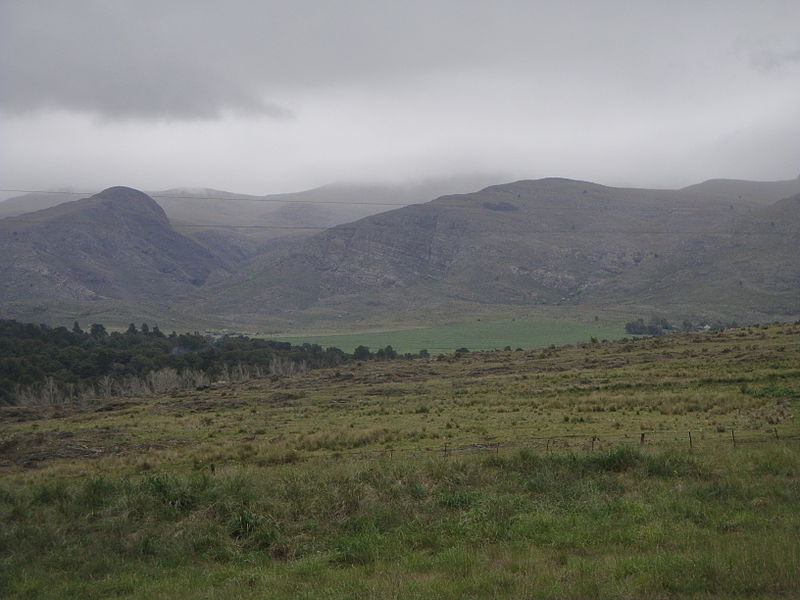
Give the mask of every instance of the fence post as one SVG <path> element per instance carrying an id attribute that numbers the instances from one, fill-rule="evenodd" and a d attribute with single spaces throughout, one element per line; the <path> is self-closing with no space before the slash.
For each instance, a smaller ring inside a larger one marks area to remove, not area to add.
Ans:
<path id="1" fill-rule="evenodd" d="M 779 438 L 777 427 L 775 427 L 774 430 L 774 432 L 776 440 L 780 439 Z"/>
<path id="2" fill-rule="evenodd" d="M 732 440 L 734 447 L 736 446 L 736 442 L 734 430 L 732 428 L 731 430 L 731 434 Z"/>
<path id="3" fill-rule="evenodd" d="M 693 450 L 693 446 L 691 430 L 690 432 L 689 430 L 688 435 L 689 441 L 690 451 Z"/>
<path id="4" fill-rule="evenodd" d="M 642 432 L 640 438 L 640 446 L 644 446 L 645 442 L 645 434 L 646 433 Z"/>
<path id="5" fill-rule="evenodd" d="M 595 439 L 596 441 L 597 436 L 592 436 L 591 445 L 591 450 L 594 451 Z"/>

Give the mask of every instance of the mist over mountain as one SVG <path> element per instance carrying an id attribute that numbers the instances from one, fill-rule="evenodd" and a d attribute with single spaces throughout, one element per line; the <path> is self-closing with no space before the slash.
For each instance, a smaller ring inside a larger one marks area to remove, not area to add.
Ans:
<path id="1" fill-rule="evenodd" d="M 399 206 L 424 202 L 448 193 L 470 191 L 493 182 L 495 178 L 486 174 L 390 184 L 366 183 L 336 183 L 298 192 L 263 195 L 244 194 L 208 188 L 175 188 L 147 193 L 163 208 L 173 228 L 204 246 L 230 269 L 237 269 L 239 263 L 275 245 L 277 241 L 310 236 L 322 229 L 349 222 Z M 52 207 L 79 198 L 72 190 L 25 193 L 0 202 L 0 219 Z"/>
<path id="2" fill-rule="evenodd" d="M 328 227 L 387 210 L 387 206 L 398 206 L 427 201 L 445 194 L 467 192 L 490 184 L 497 180 L 497 175 L 485 174 L 393 183 L 339 182 L 296 192 L 261 195 L 239 193 L 210 188 L 177 187 L 164 190 L 145 192 L 159 203 L 175 226 L 195 231 L 202 226 L 302 225 L 317 227 Z M 72 190 L 59 190 L 26 192 L 0 201 L 0 219 L 44 209 L 79 198 L 80 194 Z M 271 238 L 275 233 L 258 233 Z"/>
<path id="3" fill-rule="evenodd" d="M 40 192 L 35 192 L 25 193 L 21 195 L 14 195 L 4 200 L 0 201 L 0 218 L 4 218 L 11 217 L 48 208 L 80 198 L 75 192 L 69 191 L 44 191 Z"/>

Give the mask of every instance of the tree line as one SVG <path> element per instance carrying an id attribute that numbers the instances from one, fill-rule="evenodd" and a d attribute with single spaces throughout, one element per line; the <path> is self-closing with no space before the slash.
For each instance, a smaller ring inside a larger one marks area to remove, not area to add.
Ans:
<path id="1" fill-rule="evenodd" d="M 391 359 L 400 357 L 389 345 L 374 353 L 361 345 L 352 355 L 334 347 L 324 348 L 317 344 L 293 345 L 287 342 L 251 338 L 244 335 L 225 335 L 218 338 L 198 333 L 164 333 L 156 326 L 130 324 L 125 332 L 116 331 L 108 332 L 102 324 L 93 324 L 85 331 L 76 321 L 72 328 L 0 320 L 0 404 L 10 404 L 63 401 L 78 398 L 117 395 L 139 395 L 200 386 L 219 380 L 241 380 L 253 377 L 289 374 L 311 368 L 334 366 L 356 360 Z"/>
<path id="2" fill-rule="evenodd" d="M 626 333 L 637 335 L 645 335 L 658 336 L 680 331 L 685 332 L 708 330 L 719 331 L 731 328 L 735 328 L 739 326 L 736 321 L 729 321 L 729 322 L 718 320 L 711 322 L 706 321 L 694 322 L 685 318 L 680 326 L 671 323 L 663 317 L 654 316 L 647 322 L 642 318 L 626 323 L 625 328 Z"/>

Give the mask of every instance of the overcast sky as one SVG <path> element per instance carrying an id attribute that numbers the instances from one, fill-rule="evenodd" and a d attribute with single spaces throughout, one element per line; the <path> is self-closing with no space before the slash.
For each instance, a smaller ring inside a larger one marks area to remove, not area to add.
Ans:
<path id="1" fill-rule="evenodd" d="M 209 187 L 252 193 L 292 191 L 336 181 L 401 181 L 480 173 L 502 173 L 508 179 L 564 176 L 612 184 L 677 187 L 712 177 L 787 179 L 800 175 L 800 2 L 796 0 L 645 1 L 383 0 L 255 1 L 151 0 L 0 0 L 0 188 L 42 189 L 61 186 L 96 188 L 119 184 L 153 190 L 178 186 Z"/>

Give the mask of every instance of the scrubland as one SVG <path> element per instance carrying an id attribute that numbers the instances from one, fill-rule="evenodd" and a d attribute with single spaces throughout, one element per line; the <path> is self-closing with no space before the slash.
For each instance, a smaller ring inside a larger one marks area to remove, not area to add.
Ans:
<path id="1" fill-rule="evenodd" d="M 87 404 L 0 408 L 0 592 L 12 598 L 354 598 L 788 598 L 800 595 L 800 430 L 796 415 L 800 386 L 800 324 L 781 325 L 523 351 L 464 353 L 438 358 L 363 363 L 235 384 L 219 382 L 205 389 L 153 398 L 100 400 Z"/>

